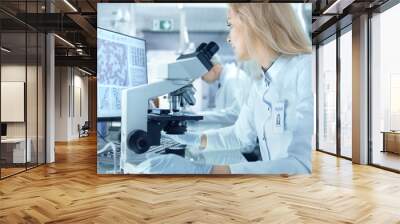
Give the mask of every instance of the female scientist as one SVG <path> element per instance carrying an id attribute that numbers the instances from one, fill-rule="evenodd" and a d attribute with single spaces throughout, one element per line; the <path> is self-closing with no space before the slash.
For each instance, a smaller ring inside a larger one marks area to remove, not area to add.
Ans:
<path id="1" fill-rule="evenodd" d="M 253 59 L 261 66 L 264 72 L 264 78 L 252 85 L 246 104 L 242 108 L 237 121 L 231 128 L 218 129 L 205 132 L 198 137 L 194 136 L 192 140 L 192 145 L 198 145 L 200 150 L 229 149 L 239 149 L 259 143 L 262 159 L 261 161 L 224 165 L 199 164 L 175 155 L 167 155 L 155 157 L 144 162 L 138 166 L 139 172 L 145 173 L 220 174 L 311 174 L 311 142 L 313 131 L 313 100 L 311 74 L 311 42 L 303 30 L 290 4 L 268 4 L 258 3 L 242 4 L 234 3 L 229 6 L 228 23 L 230 30 L 228 40 L 231 44 L 239 61 Z"/>

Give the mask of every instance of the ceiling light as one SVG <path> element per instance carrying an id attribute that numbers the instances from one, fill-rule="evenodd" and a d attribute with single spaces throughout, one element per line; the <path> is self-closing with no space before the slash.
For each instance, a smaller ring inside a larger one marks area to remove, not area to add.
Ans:
<path id="1" fill-rule="evenodd" d="M 78 10 L 69 2 L 67 1 L 69 0 L 64 0 L 64 1 L 74 12 L 78 12 Z"/>
<path id="2" fill-rule="evenodd" d="M 56 34 L 54 34 L 55 36 L 56 37 L 62 41 L 66 44 L 73 48 L 75 48 L 75 45 L 74 45 L 70 42 L 60 36 Z"/>
<path id="3" fill-rule="evenodd" d="M 2 47 L 1 46 L 1 51 L 3 51 L 7 53 L 10 53 L 12 51 L 6 48 Z"/>
<path id="4" fill-rule="evenodd" d="M 76 51 L 78 54 L 79 55 L 83 55 L 84 54 L 83 49 L 79 48 L 77 48 Z"/>

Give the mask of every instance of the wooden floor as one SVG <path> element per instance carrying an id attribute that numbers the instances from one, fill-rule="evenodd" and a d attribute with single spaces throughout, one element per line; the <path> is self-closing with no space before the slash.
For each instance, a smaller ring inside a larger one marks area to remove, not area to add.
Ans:
<path id="1" fill-rule="evenodd" d="M 310 176 L 293 176 L 288 178 L 276 176 L 166 176 L 100 176 L 96 174 L 96 143 L 94 138 L 86 138 L 80 141 L 57 145 L 55 164 L 43 166 L 0 181 L 0 223 L 178 223 L 350 223 L 400 223 L 400 175 L 368 166 L 352 165 L 350 161 L 340 159 L 321 153 L 314 153 L 314 173 Z"/>
<path id="2" fill-rule="evenodd" d="M 2 178 L 5 177 L 21 172 L 25 171 L 26 170 L 25 167 L 23 168 L 1 168 L 1 176 Z"/>
<path id="3" fill-rule="evenodd" d="M 389 152 L 383 152 L 376 150 L 373 155 L 373 163 L 379 165 L 386 167 L 388 167 L 396 170 L 400 170 L 400 154 L 397 154 Z"/>

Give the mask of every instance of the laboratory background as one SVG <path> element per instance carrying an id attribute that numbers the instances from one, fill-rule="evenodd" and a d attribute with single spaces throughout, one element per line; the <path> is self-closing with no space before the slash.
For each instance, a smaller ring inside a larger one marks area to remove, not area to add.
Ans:
<path id="1" fill-rule="evenodd" d="M 228 3 L 189 3 L 121 4 L 103 3 L 98 5 L 97 30 L 97 52 L 98 92 L 97 105 L 98 121 L 97 125 L 98 145 L 98 173 L 121 173 L 120 161 L 121 157 L 121 114 L 122 90 L 131 87 L 156 82 L 165 78 L 161 70 L 163 65 L 173 62 L 181 55 L 195 52 L 197 47 L 202 43 L 215 42 L 219 48 L 217 53 L 218 63 L 245 70 L 244 66 L 239 65 L 232 49 L 227 40 L 229 29 L 227 23 Z M 197 77 L 192 84 L 194 91 L 195 104 L 189 106 L 191 112 L 196 113 L 203 111 L 212 110 L 219 107 L 216 98 L 219 82 L 208 83 Z M 311 4 L 293 3 L 292 6 L 305 33 L 311 38 Z M 170 104 L 167 94 L 157 97 L 158 108 L 169 108 Z M 250 82 L 242 82 L 242 86 L 232 86 L 232 92 L 241 92 L 237 88 L 249 88 Z M 216 128 L 219 123 L 216 119 L 208 128 Z M 146 153 L 138 155 L 138 161 L 143 161 Z M 200 128 L 193 125 L 192 129 L 200 130 Z M 254 73 L 254 70 L 247 70 L 247 73 Z M 228 155 L 232 157 L 240 157 L 236 151 L 236 156 Z M 136 48 L 135 52 L 131 51 L 131 47 Z M 205 162 L 214 162 L 212 158 Z M 140 64 L 135 63 L 138 59 Z"/>

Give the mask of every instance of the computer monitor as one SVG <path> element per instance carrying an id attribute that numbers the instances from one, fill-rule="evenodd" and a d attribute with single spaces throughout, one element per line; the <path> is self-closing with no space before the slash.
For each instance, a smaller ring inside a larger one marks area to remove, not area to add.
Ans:
<path id="1" fill-rule="evenodd" d="M 121 94 L 123 89 L 149 83 L 148 82 L 147 71 L 146 48 L 146 44 L 145 40 L 101 28 L 97 28 L 97 70 L 98 92 L 98 105 L 97 114 L 99 121 L 107 121 L 120 120 L 121 114 Z"/>
<path id="2" fill-rule="evenodd" d="M 6 137 L 7 135 L 7 124 L 5 123 L 1 123 L 1 137 Z"/>

